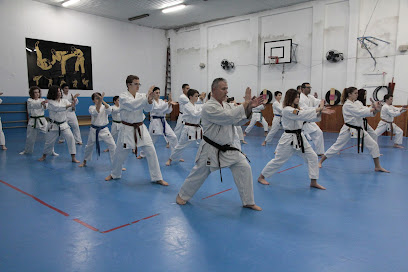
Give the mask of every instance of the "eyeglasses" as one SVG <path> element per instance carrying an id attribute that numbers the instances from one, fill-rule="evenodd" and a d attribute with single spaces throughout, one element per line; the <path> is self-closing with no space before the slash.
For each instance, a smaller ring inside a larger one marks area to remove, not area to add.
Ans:
<path id="1" fill-rule="evenodd" d="M 131 85 L 138 86 L 142 86 L 142 84 L 140 83 L 128 83 Z"/>

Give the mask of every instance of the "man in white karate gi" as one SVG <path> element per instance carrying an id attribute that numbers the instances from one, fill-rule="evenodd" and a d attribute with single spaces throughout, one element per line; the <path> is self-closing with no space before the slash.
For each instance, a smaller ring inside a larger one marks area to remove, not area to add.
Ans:
<path id="1" fill-rule="evenodd" d="M 306 137 L 307 138 L 312 141 L 314 145 L 314 149 L 317 155 L 323 155 L 325 151 L 324 148 L 324 143 L 323 132 L 315 122 L 305 122 L 303 126 L 303 130 Z M 315 92 L 315 96 L 311 95 L 311 87 L 309 83 L 303 83 L 301 86 L 301 90 L 299 104 L 300 108 L 304 109 L 315 108 L 319 106 L 321 100 L 317 99 L 318 98 L 314 97 L 318 95 Z"/>
<path id="2" fill-rule="evenodd" d="M 177 139 L 179 139 L 184 126 L 183 119 L 184 105 L 190 102 L 187 96 L 187 93 L 190 88 L 191 87 L 187 84 L 183 84 L 182 87 L 182 92 L 184 92 L 180 95 L 178 103 L 179 103 L 179 115 L 177 121 L 176 128 L 175 126 L 174 132 L 177 137 Z"/>
<path id="3" fill-rule="evenodd" d="M 251 116 L 252 108 L 260 105 L 263 101 L 261 97 L 251 99 L 251 89 L 247 87 L 245 95 L 245 101 L 239 107 L 234 107 L 225 102 L 228 91 L 228 85 L 226 80 L 222 78 L 218 78 L 213 81 L 211 88 L 212 90 L 212 98 L 204 104 L 202 111 L 202 119 L 201 121 L 204 132 L 203 141 L 201 141 L 196 157 L 195 165 L 182 186 L 177 196 L 176 201 L 179 205 L 184 205 L 198 190 L 211 172 L 226 167 L 230 168 L 244 207 L 259 211 L 263 209 L 256 205 L 254 200 L 252 170 L 245 156 L 237 148 L 233 147 L 235 136 L 235 126 L 245 124 Z"/>
<path id="4" fill-rule="evenodd" d="M 115 153 L 112 164 L 112 170 L 110 175 L 105 178 L 106 182 L 112 179 L 117 179 L 121 178 L 122 166 L 131 151 L 140 147 L 145 154 L 147 159 L 151 180 L 152 181 L 164 186 L 168 186 L 167 182 L 163 180 L 155 148 L 147 128 L 142 121 L 146 118 L 143 111 L 149 112 L 152 110 L 153 102 L 153 90 L 155 86 L 151 86 L 147 94 L 138 93 L 140 85 L 139 77 L 133 75 L 129 75 L 126 80 L 126 83 L 128 90 L 120 94 L 119 98 L 120 108 L 120 115 L 123 125 L 120 129 Z"/>

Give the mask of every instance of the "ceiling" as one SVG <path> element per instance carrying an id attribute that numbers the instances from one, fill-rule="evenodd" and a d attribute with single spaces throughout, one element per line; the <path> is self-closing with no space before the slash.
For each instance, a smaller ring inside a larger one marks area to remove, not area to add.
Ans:
<path id="1" fill-rule="evenodd" d="M 220 19 L 248 14 L 292 5 L 309 1 L 311 0 L 81 0 L 80 2 L 66 8 L 77 11 L 122 21 L 129 22 L 128 18 L 148 13 L 151 16 L 130 22 L 142 26 L 163 29 L 176 29 L 187 26 L 190 26 Z M 182 3 L 188 6 L 184 10 L 165 14 L 160 11 L 165 7 L 172 5 Z M 65 0 L 33 0 L 35 1 L 61 7 L 61 3 Z"/>

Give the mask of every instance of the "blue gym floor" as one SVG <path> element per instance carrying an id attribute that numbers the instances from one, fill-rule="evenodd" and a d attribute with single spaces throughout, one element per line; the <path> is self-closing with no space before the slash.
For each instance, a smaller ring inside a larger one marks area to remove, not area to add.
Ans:
<path id="1" fill-rule="evenodd" d="M 107 152 L 98 159 L 95 155 L 86 168 L 79 168 L 77 164 L 71 163 L 66 144 L 56 144 L 55 150 L 60 157 L 47 157 L 46 162 L 38 162 L 44 143 L 43 137 L 38 138 L 34 155 L 22 156 L 17 154 L 24 149 L 25 129 L 5 129 L 8 150 L 0 152 L 0 271 L 274 271 L 331 272 L 358 271 L 408 271 L 408 210 L 407 149 L 394 149 L 389 137 L 380 137 L 381 164 L 392 173 L 375 173 L 373 162 L 368 152 L 357 154 L 356 139 L 350 141 L 340 155 L 327 160 L 321 169 L 319 182 L 328 189 L 324 191 L 310 188 L 306 165 L 301 157 L 295 155 L 270 180 L 271 186 L 264 186 L 255 181 L 268 160 L 273 159 L 275 147 L 280 135 L 276 135 L 272 144 L 265 147 L 260 145 L 264 138 L 262 128 L 255 127 L 247 137 L 243 150 L 251 160 L 256 203 L 264 209 L 261 213 L 243 208 L 229 169 L 222 170 L 224 183 L 220 182 L 218 171 L 212 173 L 202 187 L 186 206 L 180 206 L 175 203 L 177 192 L 192 167 L 197 148 L 193 146 L 184 152 L 185 162 L 166 167 L 165 163 L 170 154 L 163 139 L 157 142 L 156 148 L 164 179 L 170 183 L 169 188 L 151 183 L 146 160 L 137 160 L 132 153 L 125 164 L 126 170 L 119 181 L 109 182 L 103 181 L 111 169 Z M 82 160 L 89 127 L 81 127 L 84 146 L 77 146 L 77 159 Z M 328 149 L 338 135 L 334 133 L 325 133 L 325 148 Z M 402 145 L 408 146 L 406 137 Z"/>

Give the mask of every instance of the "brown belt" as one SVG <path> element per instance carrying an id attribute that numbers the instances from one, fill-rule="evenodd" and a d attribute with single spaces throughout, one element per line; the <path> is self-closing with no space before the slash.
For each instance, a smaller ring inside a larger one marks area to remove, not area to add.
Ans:
<path id="1" fill-rule="evenodd" d="M 121 120 L 122 124 L 133 127 L 134 129 L 135 148 L 135 154 L 137 157 L 137 131 L 139 135 L 141 137 L 142 137 L 140 127 L 141 126 L 143 125 L 143 122 L 133 123 L 129 123 Z"/>
<path id="2" fill-rule="evenodd" d="M 381 118 L 381 120 L 389 124 L 390 124 L 391 128 L 391 141 L 392 139 L 394 134 L 393 129 L 393 124 L 392 126 L 393 122 L 390 122 L 385 120 Z"/>
<path id="3" fill-rule="evenodd" d="M 185 122 L 184 125 L 196 127 L 200 128 L 202 127 L 198 124 L 189 123 Z M 195 132 L 195 137 L 197 141 L 198 138 L 197 129 Z M 203 133 L 201 129 L 201 138 L 203 137 Z"/>

